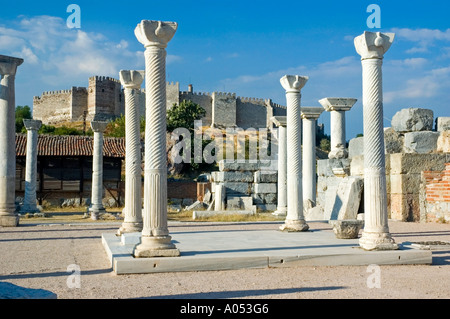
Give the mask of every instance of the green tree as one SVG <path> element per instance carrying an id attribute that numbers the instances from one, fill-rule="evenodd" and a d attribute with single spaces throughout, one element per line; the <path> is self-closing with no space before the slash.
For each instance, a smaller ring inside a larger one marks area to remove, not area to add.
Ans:
<path id="1" fill-rule="evenodd" d="M 206 112 L 200 105 L 195 103 L 191 101 L 184 100 L 179 104 L 174 104 L 171 109 L 167 110 L 167 131 L 171 132 L 177 128 L 185 128 L 192 132 L 194 131 L 194 121 L 200 119 L 205 116 Z"/>
<path id="2" fill-rule="evenodd" d="M 23 130 L 24 128 L 26 133 L 26 130 L 23 123 L 23 119 L 32 119 L 31 108 L 27 105 L 23 106 L 17 106 L 15 110 L 15 129 L 16 133 L 20 133 L 24 131 Z"/>
<path id="3" fill-rule="evenodd" d="M 125 124 L 126 122 L 125 117 L 122 113 L 122 115 L 109 122 L 106 129 L 104 134 L 105 136 L 114 137 L 125 137 Z M 142 116 L 140 119 L 140 132 L 144 132 L 145 128 L 145 117 Z M 87 135 L 89 135 L 88 133 L 87 131 Z"/>
<path id="4" fill-rule="evenodd" d="M 318 147 L 324 151 L 329 152 L 331 148 L 331 144 L 329 139 L 325 138 L 322 138 L 320 142 L 320 146 Z"/>

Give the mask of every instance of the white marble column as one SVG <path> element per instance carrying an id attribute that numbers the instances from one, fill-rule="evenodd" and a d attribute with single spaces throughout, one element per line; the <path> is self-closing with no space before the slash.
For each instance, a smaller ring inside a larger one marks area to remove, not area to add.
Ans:
<path id="1" fill-rule="evenodd" d="M 366 32 L 354 39 L 355 49 L 361 57 L 362 64 L 363 90 L 363 111 L 364 133 L 364 204 L 365 224 L 363 232 L 359 242 L 361 247 L 366 250 L 387 250 L 398 249 L 398 246 L 392 238 L 388 227 L 387 194 L 385 166 L 383 118 L 382 66 L 384 53 L 390 48 L 395 35 L 392 33 Z"/>
<path id="2" fill-rule="evenodd" d="M 316 139 L 317 121 L 324 109 L 320 107 L 302 107 L 301 112 L 303 132 L 303 144 L 302 148 L 303 152 L 303 198 L 304 204 L 307 200 L 311 201 L 314 207 L 316 204 Z"/>
<path id="3" fill-rule="evenodd" d="M 352 98 L 326 98 L 319 100 L 319 102 L 327 112 L 330 112 L 330 121 L 331 149 L 329 153 L 329 158 L 348 158 L 348 151 L 346 145 L 346 135 L 345 116 L 345 112 L 350 110 L 357 100 Z"/>
<path id="4" fill-rule="evenodd" d="M 277 195 L 277 210 L 273 213 L 274 215 L 285 216 L 287 213 L 287 146 L 286 123 L 286 116 L 276 116 L 271 118 L 272 122 L 278 127 L 278 154 Z"/>
<path id="5" fill-rule="evenodd" d="M 0 129 L 1 127 L 0 141 L 0 225 L 5 227 L 9 226 L 14 227 L 19 225 L 19 216 L 16 211 L 15 198 L 16 152 L 15 145 L 15 78 L 17 67 L 23 63 L 24 59 L 0 55 Z"/>
<path id="6" fill-rule="evenodd" d="M 27 142 L 26 157 L 25 180 L 25 190 L 23 204 L 20 209 L 21 213 L 34 213 L 39 212 L 36 201 L 37 199 L 36 195 L 37 177 L 37 153 L 38 131 L 43 123 L 40 120 L 24 119 L 23 122 L 27 130 Z"/>
<path id="7" fill-rule="evenodd" d="M 287 204 L 287 213 L 285 223 L 279 229 L 283 231 L 290 231 L 294 232 L 305 231 L 309 229 L 304 218 L 303 210 L 302 179 L 302 166 L 301 135 L 302 125 L 300 104 L 301 96 L 301 90 L 307 82 L 308 77 L 295 75 L 286 75 L 280 79 L 282 87 L 286 90 L 287 108 Z"/>
<path id="8" fill-rule="evenodd" d="M 108 122 L 92 121 L 91 123 L 91 127 L 94 133 L 93 158 L 92 182 L 91 183 L 91 204 L 89 208 L 89 212 L 91 213 L 91 219 L 96 220 L 99 218 L 100 214 L 104 213 L 105 209 L 102 202 L 103 196 L 103 133 L 105 130 Z"/>
<path id="9" fill-rule="evenodd" d="M 124 233 L 137 232 L 142 231 L 143 224 L 142 219 L 142 174 L 141 163 L 140 118 L 139 99 L 140 88 L 144 78 L 145 71 L 125 70 L 121 70 L 119 74 L 121 83 L 124 89 L 125 101 L 125 145 L 126 149 L 125 162 L 125 206 L 123 210 L 124 221 L 118 231 L 118 236 Z"/>
<path id="10" fill-rule="evenodd" d="M 177 30 L 177 23 L 147 20 L 143 20 L 136 27 L 135 34 L 139 42 L 145 46 L 145 73 L 146 107 L 145 150 L 144 195 L 143 227 L 140 245 L 135 246 L 134 257 L 150 257 L 179 256 L 180 252 L 172 242 L 168 231 L 167 212 L 167 166 L 166 143 L 166 70 L 165 66 L 166 60 L 166 53 L 165 49 Z"/>

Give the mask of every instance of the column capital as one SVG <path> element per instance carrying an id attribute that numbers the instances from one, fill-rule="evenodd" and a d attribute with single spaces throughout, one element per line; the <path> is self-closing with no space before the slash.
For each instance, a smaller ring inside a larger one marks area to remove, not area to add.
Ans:
<path id="1" fill-rule="evenodd" d="M 350 110 L 357 101 L 357 99 L 353 98 L 324 98 L 320 100 L 319 101 L 319 102 L 327 112 L 336 111 L 346 111 Z"/>
<path id="2" fill-rule="evenodd" d="M 383 59 L 384 54 L 387 52 L 393 42 L 395 35 L 394 33 L 371 32 L 366 31 L 361 35 L 354 39 L 354 44 L 357 52 L 361 57 L 362 60 L 369 59 Z"/>
<path id="3" fill-rule="evenodd" d="M 320 107 L 301 107 L 301 115 L 302 119 L 315 119 L 315 120 L 319 118 L 321 114 L 324 110 L 324 108 Z"/>
<path id="4" fill-rule="evenodd" d="M 275 117 L 271 117 L 271 121 L 278 127 L 282 126 L 285 127 L 286 127 L 287 123 L 287 117 L 285 116 L 273 116 Z"/>
<path id="5" fill-rule="evenodd" d="M 11 56 L 0 55 L 0 75 L 15 75 L 16 73 L 17 67 L 22 64 L 24 60 L 20 58 L 11 57 Z"/>
<path id="6" fill-rule="evenodd" d="M 147 47 L 156 46 L 161 48 L 165 48 L 174 35 L 177 29 L 178 24 L 175 22 L 168 22 L 148 20 L 142 20 L 135 29 L 135 35 L 139 42 L 143 44 L 147 49 Z"/>
<path id="7" fill-rule="evenodd" d="M 98 121 L 93 121 L 89 124 L 91 124 L 91 127 L 94 132 L 99 132 L 103 133 L 106 129 L 108 122 Z"/>
<path id="8" fill-rule="evenodd" d="M 121 83 L 124 88 L 136 89 L 140 88 L 144 78 L 145 73 L 146 72 L 142 70 L 136 71 L 138 70 L 120 70 L 119 74 Z"/>
<path id="9" fill-rule="evenodd" d="M 38 120 L 28 119 L 23 119 L 24 126 L 25 126 L 27 130 L 39 130 L 42 124 L 42 121 Z"/>
<path id="10" fill-rule="evenodd" d="M 284 75 L 280 80 L 280 82 L 282 86 L 286 91 L 286 93 L 299 93 L 306 83 L 308 81 L 309 77 L 305 76 L 293 75 Z"/>

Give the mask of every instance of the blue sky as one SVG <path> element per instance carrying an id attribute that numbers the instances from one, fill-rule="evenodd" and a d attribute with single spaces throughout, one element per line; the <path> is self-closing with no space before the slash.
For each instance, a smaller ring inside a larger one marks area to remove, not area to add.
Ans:
<path id="1" fill-rule="evenodd" d="M 302 91 L 302 106 L 320 106 L 318 100 L 325 97 L 353 97 L 359 100 L 347 115 L 347 140 L 363 132 L 361 94 L 361 64 L 352 39 L 365 31 L 396 32 L 395 42 L 386 54 L 383 67 L 385 119 L 384 126 L 390 126 L 390 120 L 396 112 L 405 107 L 433 108 L 435 116 L 450 116 L 450 1 L 365 1 L 361 0 L 321 1 L 180 1 L 176 0 L 168 1 L 54 1 L 6 1 L 1 5 L 0 20 L 0 54 L 23 57 L 26 61 L 19 69 L 16 80 L 16 105 L 32 105 L 32 97 L 46 91 L 68 89 L 73 86 L 88 86 L 88 76 L 103 75 L 117 77 L 120 69 L 144 69 L 143 47 L 134 37 L 134 28 L 142 19 L 172 21 L 178 22 L 178 29 L 167 49 L 167 81 L 179 81 L 182 91 L 192 82 L 195 91 L 210 92 L 214 91 L 233 92 L 239 96 L 263 98 L 271 98 L 274 102 L 285 105 L 285 96 L 279 80 L 285 74 L 307 75 L 310 79 Z M 66 12 L 67 6 L 73 3 L 81 7 L 81 29 L 69 29 L 65 23 L 70 14 Z M 381 10 L 381 29 L 369 29 L 366 22 L 370 14 L 366 11 L 369 4 L 378 4 Z M 329 133 L 329 115 L 325 111 L 319 119 Z"/>

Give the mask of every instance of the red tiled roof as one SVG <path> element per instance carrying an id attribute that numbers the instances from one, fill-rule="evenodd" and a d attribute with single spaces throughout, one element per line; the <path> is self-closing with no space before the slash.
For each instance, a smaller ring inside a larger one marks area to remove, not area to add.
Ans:
<path id="1" fill-rule="evenodd" d="M 38 135 L 38 156 L 92 156 L 93 146 L 93 137 L 89 136 L 61 135 Z M 108 137 L 104 137 L 103 156 L 108 157 L 125 158 L 125 138 Z M 16 134 L 16 156 L 25 156 L 26 154 L 27 134 Z"/>

